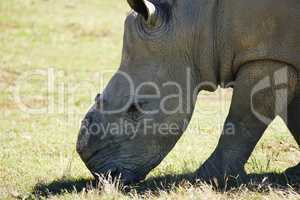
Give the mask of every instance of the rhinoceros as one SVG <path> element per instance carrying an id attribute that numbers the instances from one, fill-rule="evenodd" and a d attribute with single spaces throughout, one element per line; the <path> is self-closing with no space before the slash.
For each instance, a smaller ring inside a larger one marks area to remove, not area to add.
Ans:
<path id="1" fill-rule="evenodd" d="M 198 93 L 203 90 L 214 92 L 218 87 L 234 88 L 230 110 L 217 146 L 210 158 L 196 171 L 197 179 L 205 181 L 217 180 L 221 182 L 232 178 L 247 177 L 244 167 L 256 145 L 271 122 L 278 116 L 282 117 L 296 140 L 300 145 L 300 89 L 298 84 L 300 68 L 300 2 L 296 0 L 148 0 L 126 0 L 133 11 L 128 14 L 125 23 L 121 64 L 103 92 L 96 97 L 95 103 L 90 109 L 82 122 L 77 144 L 77 151 L 87 167 L 95 177 L 109 173 L 113 177 L 119 177 L 124 184 L 134 183 L 145 179 L 148 173 L 160 163 L 172 149 L 185 131 L 193 114 Z M 300 165 L 287 169 L 286 174 L 295 176 L 300 174 Z"/>

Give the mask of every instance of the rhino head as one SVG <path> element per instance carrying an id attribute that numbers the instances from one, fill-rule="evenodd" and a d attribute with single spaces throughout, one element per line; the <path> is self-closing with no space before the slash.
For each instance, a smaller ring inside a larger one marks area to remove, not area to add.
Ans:
<path id="1" fill-rule="evenodd" d="M 193 28 L 199 13 L 183 9 L 187 3 L 192 4 L 192 1 L 163 0 L 159 1 L 149 0 L 128 0 L 128 3 L 133 10 L 127 17 L 125 22 L 122 57 L 120 67 L 108 84 L 102 94 L 96 97 L 96 101 L 83 120 L 77 143 L 77 151 L 88 168 L 94 176 L 110 173 L 114 177 L 120 177 L 125 184 L 139 181 L 145 178 L 148 173 L 159 164 L 175 145 L 188 125 L 194 109 L 195 99 L 200 89 L 199 57 L 207 57 L 206 49 L 201 50 L 195 43 L 202 39 L 207 41 L 205 28 L 201 33 L 196 33 Z M 193 53 L 198 50 L 197 54 Z"/>

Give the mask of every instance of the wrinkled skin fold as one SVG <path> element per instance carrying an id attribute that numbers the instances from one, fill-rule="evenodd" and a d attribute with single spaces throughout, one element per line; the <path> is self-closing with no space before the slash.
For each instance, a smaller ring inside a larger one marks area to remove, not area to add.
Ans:
<path id="1" fill-rule="evenodd" d="M 114 177 L 120 177 L 125 184 L 137 182 L 144 179 L 150 171 L 158 165 L 172 149 L 185 131 L 192 116 L 198 93 L 202 90 L 214 91 L 219 87 L 235 87 L 230 111 L 218 144 L 212 155 L 197 171 L 199 179 L 205 181 L 218 180 L 221 185 L 230 179 L 246 179 L 244 166 L 263 133 L 276 116 L 281 116 L 286 122 L 296 140 L 300 144 L 300 125 L 298 115 L 300 111 L 299 81 L 300 61 L 300 2 L 293 0 L 255 0 L 251 1 L 241 0 L 184 0 L 128 0 L 128 4 L 134 10 L 126 17 L 123 44 L 122 60 L 119 69 L 110 81 L 102 94 L 97 96 L 93 105 L 83 120 L 77 143 L 77 151 L 88 168 L 96 177 L 108 173 Z M 297 166 L 286 171 L 288 175 L 293 176 L 300 174 Z"/>

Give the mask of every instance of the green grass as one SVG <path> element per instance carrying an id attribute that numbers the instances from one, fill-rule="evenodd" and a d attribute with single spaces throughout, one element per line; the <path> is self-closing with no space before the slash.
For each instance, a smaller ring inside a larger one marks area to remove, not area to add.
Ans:
<path id="1" fill-rule="evenodd" d="M 159 166 L 149 174 L 145 182 L 122 191 L 110 183 L 106 183 L 102 186 L 94 187 L 89 184 L 90 174 L 75 152 L 75 147 L 80 121 L 91 104 L 91 98 L 104 87 L 112 74 L 107 74 L 101 84 L 98 80 L 97 73 L 106 70 L 116 70 L 120 60 L 122 43 L 123 26 L 124 20 L 129 9 L 125 1 L 115 0 L 61 0 L 57 1 L 49 0 L 0 0 L 0 146 L 0 199 L 28 198 L 73 199 L 129 199 L 133 198 L 186 199 L 300 199 L 295 190 L 287 187 L 272 187 L 266 183 L 258 184 L 252 187 L 246 185 L 224 193 L 214 191 L 210 186 L 203 184 L 191 184 L 187 175 L 197 169 L 213 150 L 219 138 L 220 129 L 228 111 L 231 91 L 220 90 L 214 94 L 204 93 L 200 95 L 196 111 L 189 128 L 175 148 Z M 247 165 L 247 172 L 252 173 L 281 172 L 286 168 L 298 163 L 300 154 L 299 148 L 293 140 L 282 121 L 278 119 L 268 130 L 263 139 L 258 145 Z M 17 86 L 21 86 L 21 97 L 26 106 L 32 108 L 41 108 L 49 105 L 47 95 L 54 98 L 54 110 L 48 114 L 29 114 L 21 111 L 16 102 L 14 95 Z M 44 90 L 45 76 L 35 76 L 23 84 L 18 82 L 25 72 L 32 72 L 37 69 L 42 70 L 53 69 L 56 78 L 53 91 Z M 63 97 L 58 91 L 62 84 L 66 85 Z"/>

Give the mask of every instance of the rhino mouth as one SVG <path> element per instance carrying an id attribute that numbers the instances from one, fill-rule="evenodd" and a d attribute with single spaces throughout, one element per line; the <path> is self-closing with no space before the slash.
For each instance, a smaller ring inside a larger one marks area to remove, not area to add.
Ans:
<path id="1" fill-rule="evenodd" d="M 98 167 L 95 168 L 90 170 L 97 181 L 101 181 L 102 178 L 109 180 L 113 181 L 111 182 L 119 181 L 124 185 L 128 185 L 136 183 L 137 183 L 145 178 L 141 176 L 139 176 L 136 172 L 135 174 L 132 170 L 113 164 L 109 164 L 104 166 Z"/>
<path id="2" fill-rule="evenodd" d="M 92 174 L 96 180 L 96 181 L 100 183 L 104 180 L 112 181 L 112 183 L 119 182 L 123 185 L 127 185 L 131 184 L 136 183 L 142 180 L 144 177 L 138 175 L 135 171 L 128 168 L 126 168 L 119 163 L 112 162 L 110 161 L 108 162 L 102 159 L 99 156 L 102 151 L 100 148 L 98 151 L 96 151 L 91 155 L 86 163 L 86 165 L 89 170 Z"/>

